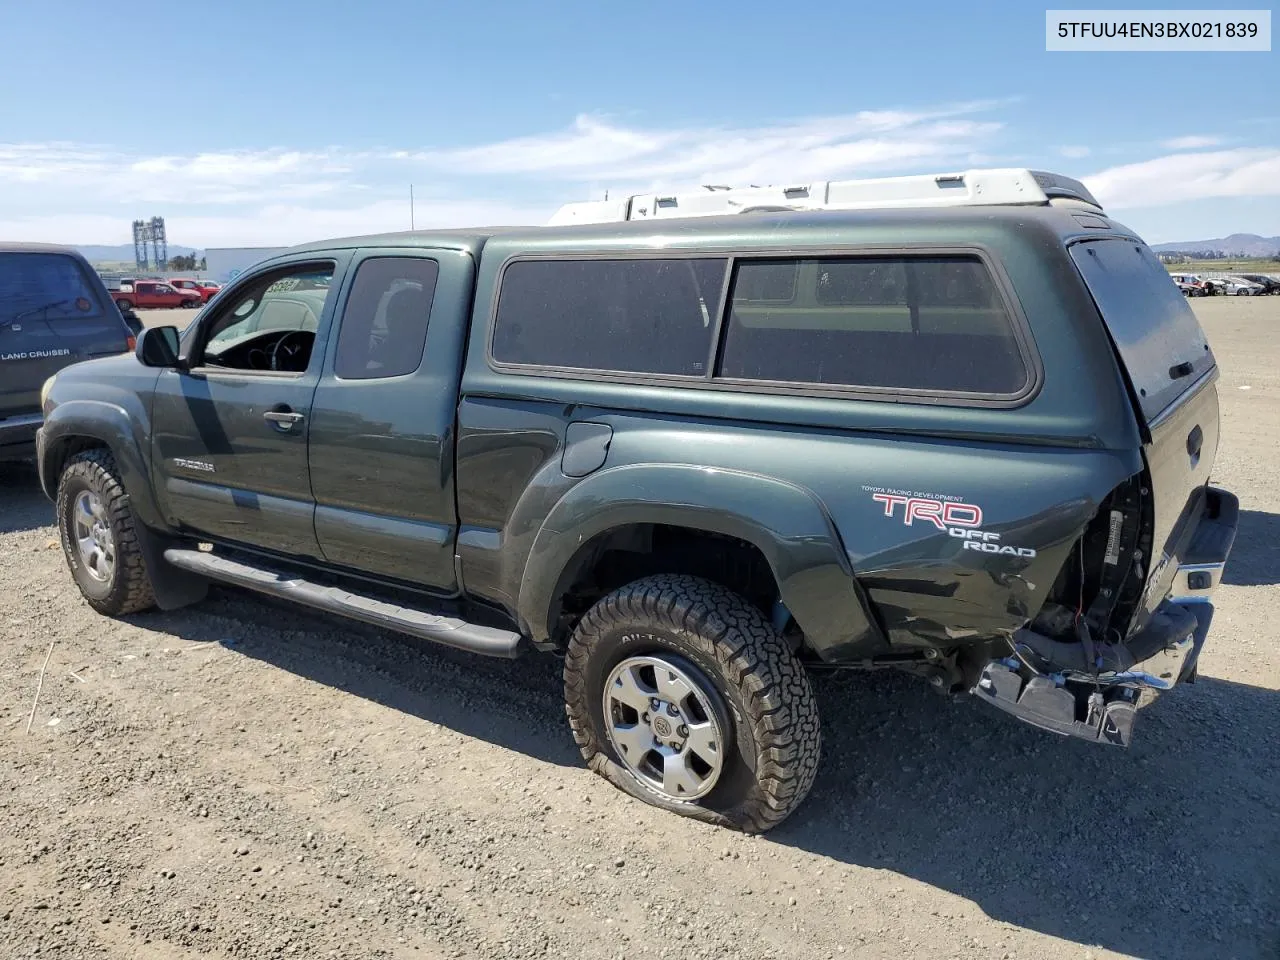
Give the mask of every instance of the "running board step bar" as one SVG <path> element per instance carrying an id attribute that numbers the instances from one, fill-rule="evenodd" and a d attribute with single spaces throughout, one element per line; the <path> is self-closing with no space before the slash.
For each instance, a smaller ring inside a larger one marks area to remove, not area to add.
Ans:
<path id="1" fill-rule="evenodd" d="M 326 586 L 308 581 L 298 576 L 257 567 L 225 558 L 209 552 L 183 548 L 171 548 L 164 551 L 164 558 L 176 567 L 222 582 L 274 596 L 466 651 L 494 657 L 515 658 L 522 652 L 521 636 L 514 632 L 470 623 L 457 618 L 441 616 L 352 593 L 339 587 Z"/>

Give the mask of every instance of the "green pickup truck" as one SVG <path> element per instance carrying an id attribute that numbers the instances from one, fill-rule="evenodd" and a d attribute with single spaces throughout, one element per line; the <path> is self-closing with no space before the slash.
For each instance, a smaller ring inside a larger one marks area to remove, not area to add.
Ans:
<path id="1" fill-rule="evenodd" d="M 1237 523 L 1238 500 L 1208 483 L 1219 439 L 1217 365 L 1194 314 L 1147 245 L 1105 213 L 1079 182 L 1024 170 L 1005 192 L 964 188 L 999 181 L 997 174 L 915 178 L 924 198 L 878 202 L 875 185 L 813 197 L 713 207 L 666 196 L 565 213 L 563 225 L 361 236 L 292 248 L 240 275 L 185 329 L 146 329 L 134 354 L 73 364 L 45 383 L 37 460 L 72 575 L 92 608 L 111 616 L 196 602 L 218 580 L 480 654 L 511 658 L 534 649 L 562 656 L 568 721 L 589 767 L 635 797 L 681 814 L 752 832 L 775 827 L 805 800 L 819 763 L 820 729 L 810 671 L 897 668 L 1058 734 L 1127 746 L 1139 707 L 1180 683 L 1192 681 Z"/>

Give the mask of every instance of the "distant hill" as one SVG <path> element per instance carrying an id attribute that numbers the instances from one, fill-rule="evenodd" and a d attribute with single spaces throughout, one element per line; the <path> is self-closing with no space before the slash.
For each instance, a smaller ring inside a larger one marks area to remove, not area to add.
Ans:
<path id="1" fill-rule="evenodd" d="M 1267 258 L 1280 255 L 1280 235 L 1268 238 L 1252 234 L 1233 234 L 1224 238 L 1207 240 L 1156 244 L 1151 247 L 1156 252 L 1195 254 L 1219 254 L 1232 257 L 1255 258 Z"/>
<path id="2" fill-rule="evenodd" d="M 91 263 L 104 262 L 134 262 L 134 248 L 132 244 L 121 244 L 119 245 L 75 245 L 75 249 L 79 250 Z M 199 249 L 173 244 L 169 244 L 167 248 L 169 257 L 180 256 L 186 256 L 200 253 Z"/>

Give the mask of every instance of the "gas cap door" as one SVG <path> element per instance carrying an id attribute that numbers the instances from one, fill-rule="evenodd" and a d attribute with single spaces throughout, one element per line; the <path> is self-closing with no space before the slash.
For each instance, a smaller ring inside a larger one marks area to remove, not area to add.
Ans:
<path id="1" fill-rule="evenodd" d="M 564 450 L 562 456 L 562 472 L 568 477 L 583 477 L 601 468 L 605 463 L 612 436 L 612 429 L 608 424 L 580 421 L 570 423 L 566 429 Z"/>

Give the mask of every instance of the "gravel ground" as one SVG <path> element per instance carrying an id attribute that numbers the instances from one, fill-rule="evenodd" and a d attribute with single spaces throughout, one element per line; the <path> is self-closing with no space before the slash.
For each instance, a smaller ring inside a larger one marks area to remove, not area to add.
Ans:
<path id="1" fill-rule="evenodd" d="M 175 326 L 182 331 L 198 313 L 199 309 L 175 309 L 151 310 L 138 310 L 137 314 L 146 327 L 169 325 Z"/>
<path id="2" fill-rule="evenodd" d="M 1166 697 L 1138 719 L 1136 744 L 1127 752 L 1065 741 L 1021 725 L 967 697 L 948 701 L 907 677 L 880 675 L 821 680 L 817 686 L 825 727 L 824 766 L 808 803 L 779 830 L 754 839 L 667 815 L 629 799 L 583 769 L 564 720 L 556 661 L 495 662 L 420 646 L 409 640 L 220 589 L 195 608 L 116 621 L 94 615 L 76 593 L 51 527 L 52 513 L 29 468 L 0 469 L 0 957 L 80 958 L 460 957 L 1021 958 L 1280 958 L 1280 665 L 1274 629 L 1280 598 L 1280 298 L 1196 301 L 1222 365 L 1224 440 L 1214 479 L 1240 494 L 1245 514 L 1198 683 Z M 27 718 L 51 641 L 52 650 L 30 733 Z"/>

